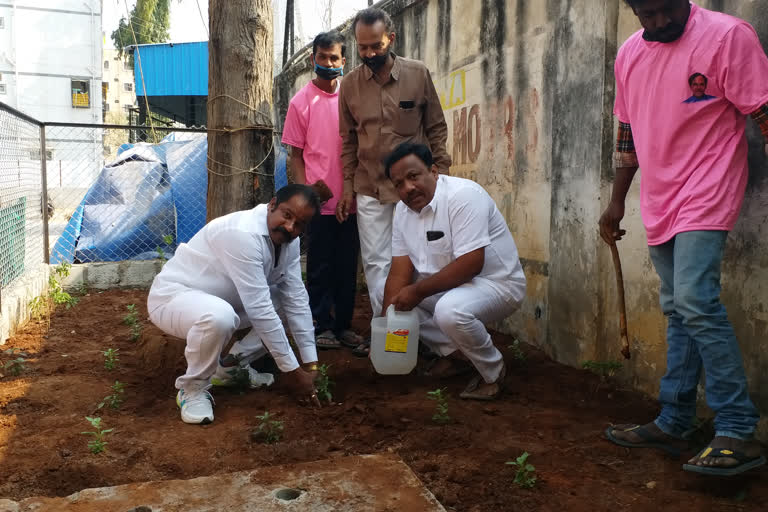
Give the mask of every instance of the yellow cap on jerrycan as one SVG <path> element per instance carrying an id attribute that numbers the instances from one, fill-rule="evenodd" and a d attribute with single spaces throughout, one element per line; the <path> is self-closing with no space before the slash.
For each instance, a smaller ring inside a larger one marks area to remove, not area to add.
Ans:
<path id="1" fill-rule="evenodd" d="M 415 367 L 417 362 L 419 337 L 419 320 L 416 311 L 395 312 L 394 305 L 389 305 L 385 316 L 372 319 L 371 324 L 371 339 L 370 358 L 376 371 L 380 374 L 390 375 L 409 374 Z"/>

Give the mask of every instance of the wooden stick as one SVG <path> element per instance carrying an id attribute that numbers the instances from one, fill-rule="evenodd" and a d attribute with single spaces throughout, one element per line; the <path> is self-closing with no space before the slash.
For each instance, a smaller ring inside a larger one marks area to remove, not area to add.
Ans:
<path id="1" fill-rule="evenodd" d="M 631 355 L 628 339 L 627 330 L 626 309 L 622 267 L 616 243 L 610 245 L 615 271 L 617 284 L 620 316 L 620 332 L 622 344 L 622 348 L 621 352 L 625 359 L 630 359 Z"/>

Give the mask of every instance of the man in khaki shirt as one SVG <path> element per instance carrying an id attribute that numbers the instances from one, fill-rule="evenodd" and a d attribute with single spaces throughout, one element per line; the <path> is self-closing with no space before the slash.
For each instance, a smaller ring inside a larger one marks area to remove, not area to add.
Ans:
<path id="1" fill-rule="evenodd" d="M 357 218 L 363 264 L 369 290 L 377 289 L 386 280 L 391 259 L 392 221 L 395 203 L 400 200 L 390 181 L 385 175 L 382 160 L 401 142 L 423 143 L 429 147 L 434 156 L 434 162 L 440 173 L 447 173 L 452 161 L 446 151 L 447 127 L 439 99 L 427 68 L 422 62 L 394 55 L 390 50 L 395 38 L 392 19 L 381 9 L 369 8 L 359 12 L 352 23 L 359 54 L 363 64 L 352 71 L 342 80 L 339 99 L 339 126 L 342 139 L 342 160 L 344 183 L 343 196 L 337 205 L 336 214 L 340 222 L 346 219 L 357 194 Z M 381 314 L 381 303 L 371 296 L 373 315 Z"/>

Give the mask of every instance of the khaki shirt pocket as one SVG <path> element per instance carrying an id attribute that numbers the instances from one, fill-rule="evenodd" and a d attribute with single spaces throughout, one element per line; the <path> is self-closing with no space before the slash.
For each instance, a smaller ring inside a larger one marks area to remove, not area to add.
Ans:
<path id="1" fill-rule="evenodd" d="M 412 102 L 401 102 L 400 106 L 398 106 L 396 118 L 394 121 L 393 131 L 399 135 L 406 136 L 412 136 L 417 134 L 422 121 L 422 106 Z M 405 103 L 409 106 L 406 107 L 402 105 L 404 103 Z"/>

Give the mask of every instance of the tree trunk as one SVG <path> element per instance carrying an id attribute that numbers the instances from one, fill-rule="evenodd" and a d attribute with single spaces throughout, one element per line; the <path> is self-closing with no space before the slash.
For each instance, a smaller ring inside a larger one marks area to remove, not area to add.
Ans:
<path id="1" fill-rule="evenodd" d="M 274 188 L 274 160 L 272 148 L 272 85 L 273 53 L 271 0 L 209 0 L 210 35 L 209 46 L 209 77 L 207 110 L 208 144 L 208 172 L 207 221 L 232 212 L 250 208 L 257 203 L 266 202 L 272 197 Z"/>

